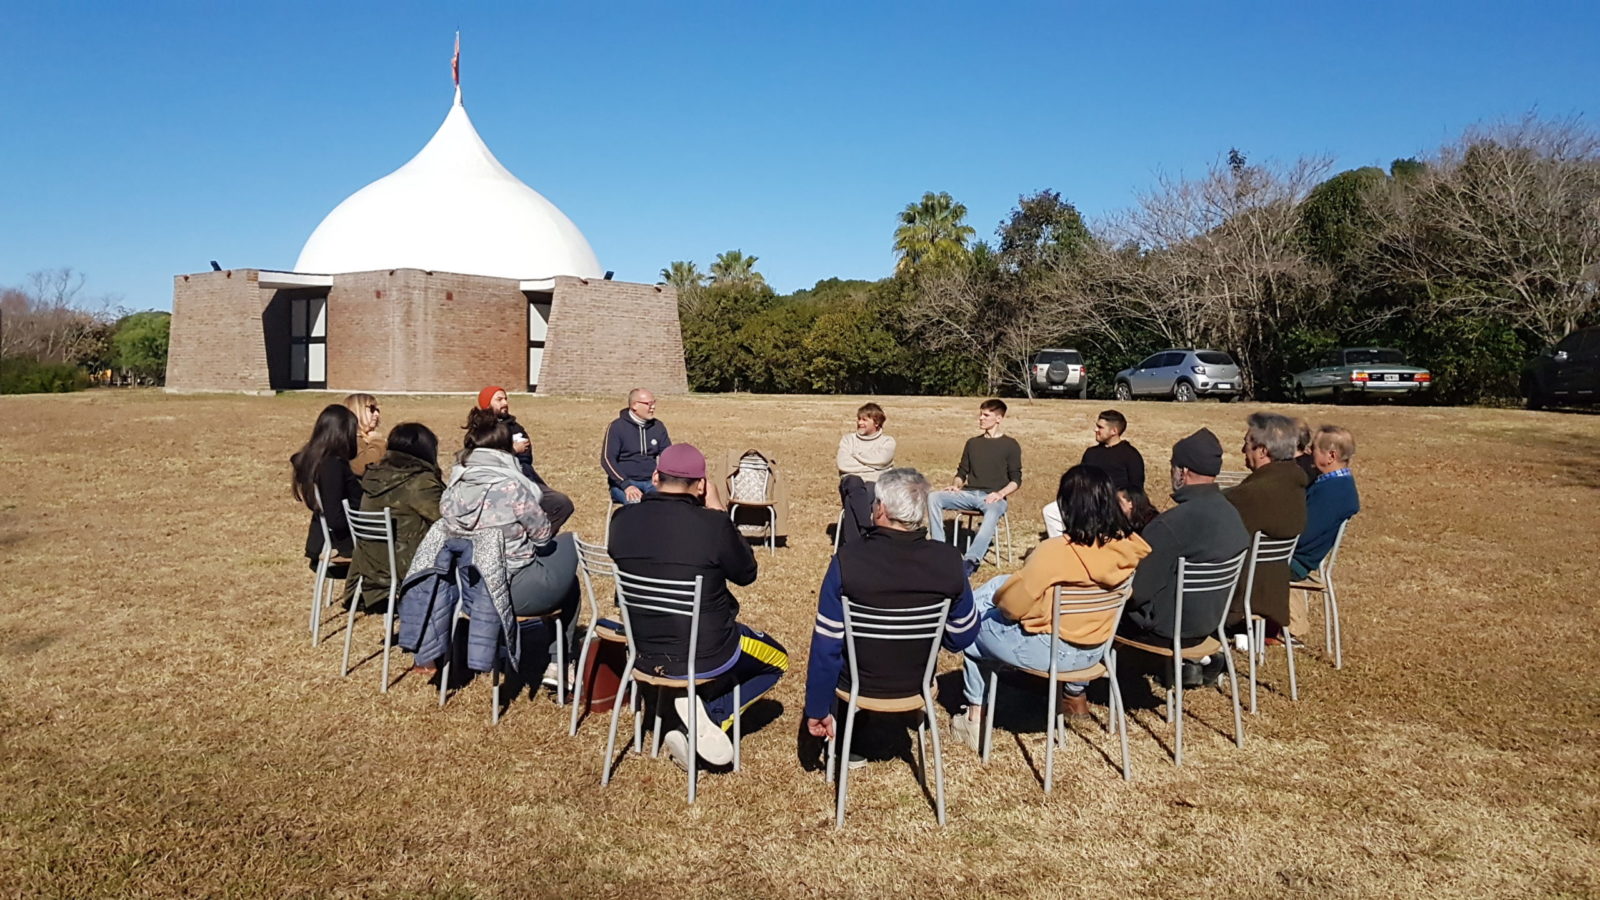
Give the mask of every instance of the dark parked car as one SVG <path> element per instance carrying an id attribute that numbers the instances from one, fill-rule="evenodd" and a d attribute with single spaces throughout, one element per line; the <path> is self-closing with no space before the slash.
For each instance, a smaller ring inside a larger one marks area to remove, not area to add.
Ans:
<path id="1" fill-rule="evenodd" d="M 1527 363 L 1522 378 L 1523 392 L 1530 410 L 1553 405 L 1593 404 L 1600 401 L 1600 325 L 1575 330 L 1549 350 Z"/>
<path id="2" fill-rule="evenodd" d="M 1404 354 L 1395 349 L 1370 347 L 1332 349 L 1318 359 L 1315 366 L 1293 376 L 1293 395 L 1297 402 L 1305 402 L 1309 398 L 1326 397 L 1337 401 L 1348 397 L 1387 396 L 1419 397 L 1427 393 L 1432 387 L 1431 373 L 1426 369 L 1408 364 Z"/>

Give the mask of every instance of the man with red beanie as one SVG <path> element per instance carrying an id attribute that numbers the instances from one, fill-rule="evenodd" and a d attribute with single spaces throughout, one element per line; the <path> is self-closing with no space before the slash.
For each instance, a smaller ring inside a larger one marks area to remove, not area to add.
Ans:
<path id="1" fill-rule="evenodd" d="M 499 386 L 486 386 L 478 393 L 477 408 L 493 410 L 500 422 L 506 426 L 512 437 L 513 453 L 525 475 L 541 488 L 540 506 L 551 523 L 553 531 L 557 533 L 574 512 L 574 505 L 568 495 L 550 488 L 534 469 L 530 435 L 509 412 L 509 403 L 506 391 Z"/>

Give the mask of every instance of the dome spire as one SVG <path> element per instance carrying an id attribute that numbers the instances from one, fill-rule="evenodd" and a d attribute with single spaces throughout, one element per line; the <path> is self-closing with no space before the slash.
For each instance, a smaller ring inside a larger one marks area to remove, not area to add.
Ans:
<path id="1" fill-rule="evenodd" d="M 455 87 L 455 92 L 454 105 L 462 106 L 460 82 L 460 33 L 458 28 L 455 35 L 455 40 L 454 53 L 452 59 L 452 74 Z"/>

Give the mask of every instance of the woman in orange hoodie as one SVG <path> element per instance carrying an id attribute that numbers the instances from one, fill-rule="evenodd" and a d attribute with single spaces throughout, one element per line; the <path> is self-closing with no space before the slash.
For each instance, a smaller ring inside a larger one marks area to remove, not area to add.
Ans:
<path id="1" fill-rule="evenodd" d="M 978 749 L 988 670 L 995 665 L 1048 670 L 1052 650 L 1057 654 L 1060 671 L 1082 670 L 1098 662 L 1117 625 L 1117 610 L 1093 617 L 1076 616 L 1062 621 L 1060 637 L 1049 634 L 1055 586 L 1073 589 L 1112 589 L 1126 582 L 1151 547 L 1135 532 L 1122 511 L 1110 477 L 1097 467 L 1078 465 L 1068 470 L 1060 480 L 1057 499 L 1065 526 L 1064 533 L 1039 545 L 1017 574 L 996 576 L 973 592 L 981 627 L 976 641 L 965 650 L 964 691 L 968 710 L 952 719 L 952 733 L 974 750 Z M 1068 714 L 1087 714 L 1088 706 L 1083 684 L 1063 684 L 1063 707 Z"/>

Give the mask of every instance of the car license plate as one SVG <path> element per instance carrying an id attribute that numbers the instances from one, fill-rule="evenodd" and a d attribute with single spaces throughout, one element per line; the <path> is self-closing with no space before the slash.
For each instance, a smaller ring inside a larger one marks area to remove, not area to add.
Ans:
<path id="1" fill-rule="evenodd" d="M 1384 375 L 1384 380 L 1388 382 L 1395 382 L 1399 381 L 1400 377 L 1398 374 L 1389 373 Z"/>
<path id="2" fill-rule="evenodd" d="M 1213 387 L 1217 389 L 1232 389 L 1232 383 L 1218 382 Z"/>
<path id="3" fill-rule="evenodd" d="M 1052 391 L 1062 391 L 1066 390 L 1066 385 L 1049 385 L 1048 389 Z"/>

